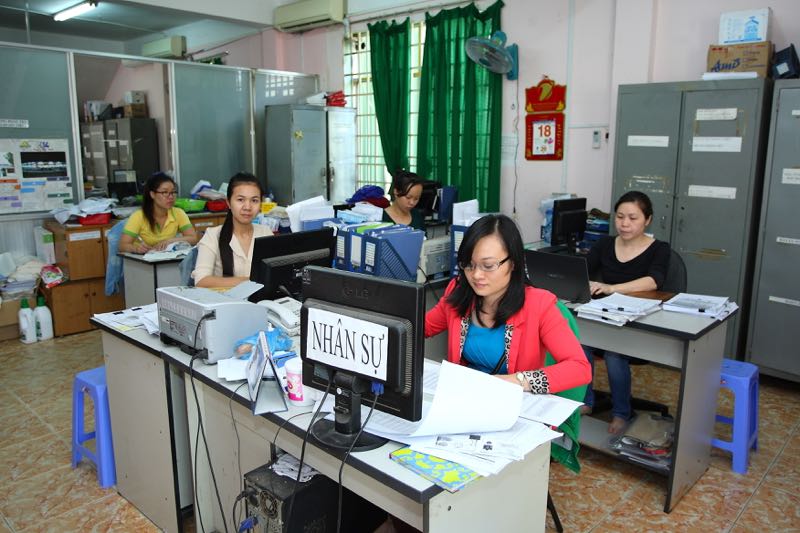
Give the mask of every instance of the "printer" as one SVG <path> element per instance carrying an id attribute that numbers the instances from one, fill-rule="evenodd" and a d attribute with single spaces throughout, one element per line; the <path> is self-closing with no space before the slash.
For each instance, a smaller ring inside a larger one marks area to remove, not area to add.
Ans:
<path id="1" fill-rule="evenodd" d="M 183 351 L 192 355 L 197 354 L 209 364 L 234 356 L 234 344 L 239 340 L 267 328 L 267 308 L 244 300 L 237 300 L 215 291 L 203 288 L 178 286 L 158 288 L 156 292 L 160 337 L 163 343 L 179 345 Z"/>

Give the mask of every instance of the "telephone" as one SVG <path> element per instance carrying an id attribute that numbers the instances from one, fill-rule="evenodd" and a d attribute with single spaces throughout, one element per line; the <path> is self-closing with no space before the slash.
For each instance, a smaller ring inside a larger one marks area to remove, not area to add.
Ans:
<path id="1" fill-rule="evenodd" d="M 300 315 L 302 306 L 301 302 L 289 297 L 284 297 L 274 300 L 263 300 L 258 302 L 258 304 L 267 308 L 267 318 L 270 323 L 276 326 L 283 328 L 289 336 L 296 336 L 300 334 Z"/>

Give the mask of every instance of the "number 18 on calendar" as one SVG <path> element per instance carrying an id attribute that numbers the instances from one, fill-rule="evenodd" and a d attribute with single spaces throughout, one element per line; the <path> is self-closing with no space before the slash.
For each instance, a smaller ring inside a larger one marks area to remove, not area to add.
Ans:
<path id="1" fill-rule="evenodd" d="M 543 113 L 541 114 L 529 114 L 526 118 L 526 159 L 533 160 L 563 160 L 563 131 L 564 115 L 560 113 Z"/>

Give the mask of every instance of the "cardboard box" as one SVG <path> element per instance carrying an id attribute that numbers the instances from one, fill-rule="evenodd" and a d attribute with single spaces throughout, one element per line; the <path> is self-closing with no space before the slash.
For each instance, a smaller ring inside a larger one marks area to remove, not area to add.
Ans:
<path id="1" fill-rule="evenodd" d="M 52 232 L 40 226 L 34 228 L 35 243 L 37 258 L 47 264 L 55 264 L 56 260 L 55 259 L 54 238 Z"/>
<path id="2" fill-rule="evenodd" d="M 124 95 L 124 105 L 135 104 L 146 104 L 146 91 L 127 91 Z"/>
<path id="3" fill-rule="evenodd" d="M 709 46 L 707 58 L 707 72 L 756 72 L 758 76 L 764 78 L 768 77 L 773 48 L 771 41 L 734 45 L 713 45 Z"/>
<path id="4" fill-rule="evenodd" d="M 769 24 L 771 13 L 771 8 L 763 8 L 759 9 L 722 13 L 720 17 L 719 34 L 719 39 L 718 44 L 732 44 L 769 41 Z"/>
<path id="5" fill-rule="evenodd" d="M 146 104 L 128 104 L 124 106 L 124 118 L 148 118 L 148 113 Z"/>
<path id="6" fill-rule="evenodd" d="M 5 326 L 0 326 L 0 341 L 10 340 L 17 339 L 20 337 L 18 324 L 11 325 Z"/>
<path id="7" fill-rule="evenodd" d="M 18 327 L 18 312 L 20 308 L 20 304 L 21 300 L 11 300 L 3 299 L 0 305 L 0 327 L 13 326 L 16 328 Z M 29 297 L 28 302 L 29 306 L 34 310 L 36 306 L 36 299 Z"/>

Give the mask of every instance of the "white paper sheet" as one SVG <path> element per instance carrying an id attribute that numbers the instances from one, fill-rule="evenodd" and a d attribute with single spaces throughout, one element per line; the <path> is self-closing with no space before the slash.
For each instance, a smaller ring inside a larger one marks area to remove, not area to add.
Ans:
<path id="1" fill-rule="evenodd" d="M 527 394 L 523 396 L 523 402 L 522 409 L 520 413 L 521 417 L 553 426 L 559 426 L 573 414 L 575 410 L 584 403 L 553 395 L 547 395 Z"/>
<path id="2" fill-rule="evenodd" d="M 244 300 L 265 286 L 263 284 L 251 281 L 244 281 L 225 292 L 226 296 L 236 300 Z"/>
<path id="3" fill-rule="evenodd" d="M 301 214 L 306 207 L 324 205 L 326 202 L 323 196 L 318 196 L 295 203 L 285 208 L 290 221 L 290 225 L 292 232 L 297 232 L 301 231 Z"/>

